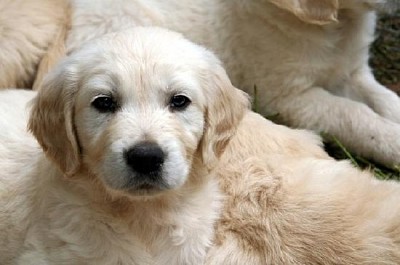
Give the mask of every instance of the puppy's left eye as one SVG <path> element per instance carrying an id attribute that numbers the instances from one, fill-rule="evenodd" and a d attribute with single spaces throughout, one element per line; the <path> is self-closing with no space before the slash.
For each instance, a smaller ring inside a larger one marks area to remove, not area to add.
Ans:
<path id="1" fill-rule="evenodd" d="M 189 104 L 190 106 L 191 101 L 189 98 L 183 95 L 175 95 L 171 97 L 170 101 L 170 105 L 171 109 L 176 110 L 184 110 Z"/>

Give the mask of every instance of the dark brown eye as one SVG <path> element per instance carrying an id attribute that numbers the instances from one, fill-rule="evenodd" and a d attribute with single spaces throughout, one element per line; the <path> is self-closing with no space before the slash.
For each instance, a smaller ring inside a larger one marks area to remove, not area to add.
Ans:
<path id="1" fill-rule="evenodd" d="M 91 104 L 95 108 L 100 112 L 114 112 L 116 109 L 117 105 L 113 98 L 109 96 L 98 96 L 93 100 Z"/>
<path id="2" fill-rule="evenodd" d="M 170 102 L 170 106 L 172 110 L 179 110 L 177 111 L 184 110 L 189 104 L 190 106 L 191 101 L 189 98 L 183 95 L 175 95 L 171 97 Z"/>

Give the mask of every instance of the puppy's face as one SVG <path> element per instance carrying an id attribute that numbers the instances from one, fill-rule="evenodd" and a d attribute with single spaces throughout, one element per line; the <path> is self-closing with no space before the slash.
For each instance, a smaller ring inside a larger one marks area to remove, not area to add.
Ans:
<path id="1" fill-rule="evenodd" d="M 231 86 L 217 59 L 208 51 L 183 39 L 180 35 L 158 29 L 137 29 L 133 31 L 114 34 L 85 47 L 65 61 L 48 79 L 39 95 L 31 117 L 30 126 L 49 157 L 54 160 L 67 175 L 73 175 L 84 164 L 109 190 L 133 196 L 140 195 L 153 195 L 165 191 L 181 187 L 193 173 L 193 162 L 196 158 L 206 165 L 211 165 L 220 154 L 233 132 L 247 105 L 247 100 L 240 92 Z M 64 134 L 64 139 L 50 135 L 46 128 L 52 126 Z M 62 113 L 61 117 L 50 117 L 53 112 L 56 116 Z M 49 110 L 49 105 L 53 105 L 53 110 Z"/>
<path id="2" fill-rule="evenodd" d="M 128 191 L 132 193 L 142 193 L 153 192 L 180 187 L 188 177 L 193 157 L 204 131 L 204 114 L 206 101 L 202 93 L 201 86 L 202 81 L 194 67 L 189 64 L 169 64 L 151 56 L 145 61 L 141 60 L 142 56 L 126 56 L 118 58 L 116 54 L 114 59 L 110 58 L 98 63 L 86 72 L 76 99 L 75 110 L 75 119 L 76 131 L 81 147 L 84 160 L 95 174 L 102 179 L 106 185 L 114 189 Z"/>

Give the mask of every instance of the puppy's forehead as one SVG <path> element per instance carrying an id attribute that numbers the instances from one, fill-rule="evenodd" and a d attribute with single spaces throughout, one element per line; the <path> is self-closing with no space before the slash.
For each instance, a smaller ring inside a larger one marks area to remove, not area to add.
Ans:
<path id="1" fill-rule="evenodd" d="M 177 89 L 185 87 L 197 87 L 200 79 L 205 78 L 206 72 L 215 61 L 212 54 L 203 48 L 188 41 L 178 34 L 158 29 L 136 29 L 131 31 L 126 31 L 119 33 L 110 35 L 102 39 L 93 47 L 89 47 L 88 52 L 91 55 L 82 56 L 88 58 L 87 69 L 91 72 L 89 80 L 91 86 L 98 87 L 104 85 L 108 87 L 137 87 L 163 89 Z"/>

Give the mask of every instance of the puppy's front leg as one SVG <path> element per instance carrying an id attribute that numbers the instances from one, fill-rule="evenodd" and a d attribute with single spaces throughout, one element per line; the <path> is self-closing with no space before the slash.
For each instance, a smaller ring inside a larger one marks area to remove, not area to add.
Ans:
<path id="1" fill-rule="evenodd" d="M 397 94 L 378 83 L 368 67 L 366 67 L 352 75 L 349 86 L 347 88 L 353 91 L 349 91 L 349 94 L 355 93 L 357 98 L 356 99 L 361 101 L 365 103 L 377 113 L 386 118 L 397 123 L 400 123 L 400 99 Z"/>
<path id="2" fill-rule="evenodd" d="M 328 133 L 337 137 L 346 146 L 358 154 L 367 157 L 371 158 L 386 165 L 391 166 L 400 164 L 400 124 L 394 122 L 379 115 L 366 105 L 349 99 L 333 95 L 322 88 L 318 87 L 313 87 L 300 93 L 288 95 L 282 100 L 277 99 L 271 107 L 279 113 L 284 122 L 299 127 L 311 129 Z"/>

